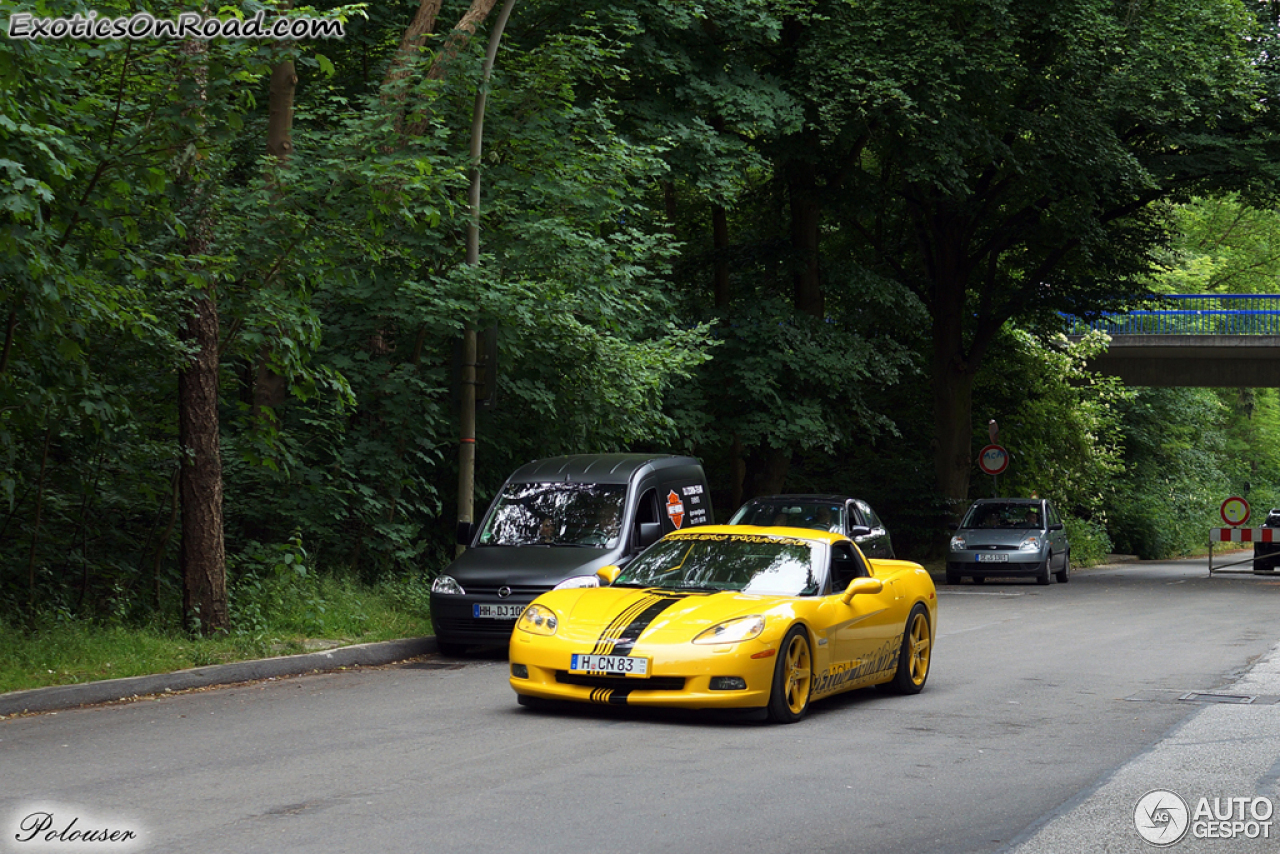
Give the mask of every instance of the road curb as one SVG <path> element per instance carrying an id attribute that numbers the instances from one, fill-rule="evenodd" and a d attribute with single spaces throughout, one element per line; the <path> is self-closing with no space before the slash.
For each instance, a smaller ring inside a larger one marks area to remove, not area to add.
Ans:
<path id="1" fill-rule="evenodd" d="M 436 637 L 418 638 L 362 644 L 303 654 L 199 667 L 162 674 L 127 677 L 80 684 L 55 686 L 0 694 L 0 717 L 25 713 L 51 711 L 142 696 L 260 679 L 334 670 L 346 667 L 383 665 L 438 651 Z"/>

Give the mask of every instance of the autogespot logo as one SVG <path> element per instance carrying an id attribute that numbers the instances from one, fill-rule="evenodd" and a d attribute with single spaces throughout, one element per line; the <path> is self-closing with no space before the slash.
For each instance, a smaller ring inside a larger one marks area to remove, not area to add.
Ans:
<path id="1" fill-rule="evenodd" d="M 1170 846 L 1180 841 L 1185 835 L 1189 826 L 1189 812 L 1186 803 L 1175 793 L 1165 790 L 1154 790 L 1144 795 L 1137 803 L 1134 813 L 1134 823 L 1137 830 L 1144 840 L 1156 846 Z"/>

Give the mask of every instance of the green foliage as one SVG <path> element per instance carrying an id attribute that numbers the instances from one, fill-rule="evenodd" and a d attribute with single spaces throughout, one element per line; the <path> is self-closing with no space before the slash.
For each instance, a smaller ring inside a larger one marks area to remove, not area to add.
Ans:
<path id="1" fill-rule="evenodd" d="M 1238 482 L 1239 466 L 1226 452 L 1224 425 L 1228 410 L 1210 389 L 1141 389 L 1119 406 L 1125 426 L 1126 469 L 1109 523 L 1117 551 L 1147 559 L 1184 555 L 1207 544 L 1209 528 L 1222 525 L 1217 509 Z"/>
<path id="2" fill-rule="evenodd" d="M 940 363 L 977 373 L 974 438 L 994 416 L 1015 458 L 1006 491 L 1050 495 L 1069 513 L 1080 560 L 1108 545 L 1148 555 L 1186 551 L 1227 489 L 1280 502 L 1280 411 L 1274 391 L 1128 394 L 1082 369 L 1093 343 L 1067 347 L 1052 337 L 1059 310 L 1093 312 L 1156 289 L 1268 290 L 1275 273 L 1271 92 L 1273 28 L 1263 9 L 1236 2 L 1007 4 L 954 0 L 930 7 L 888 2 L 553 3 L 530 0 L 512 17 L 488 92 L 481 184 L 479 264 L 466 264 L 470 126 L 485 32 L 477 33 L 437 80 L 422 73 L 444 39 L 435 35 L 399 93 L 380 86 L 415 4 L 319 8 L 348 22 L 348 39 L 316 45 L 211 42 L 200 77 L 177 41 L 0 41 L 0 612 L 135 627 L 177 607 L 176 374 L 191 356 L 178 337 L 193 292 L 214 289 L 221 321 L 220 422 L 233 630 L 246 644 L 279 632 L 355 634 L 369 610 L 339 608 L 359 578 L 420 613 L 428 577 L 448 560 L 457 478 L 456 345 L 464 328 L 497 329 L 497 401 L 478 415 L 477 506 L 523 461 L 556 453 L 634 449 L 689 451 L 707 458 L 723 516 L 770 465 L 782 467 L 786 486 L 867 497 L 887 519 L 902 553 L 924 552 L 950 513 L 934 479 L 935 420 L 927 384 Z M 298 69 L 292 155 L 284 163 L 264 155 L 270 69 L 286 58 Z M 287 400 L 268 407 L 254 399 L 260 372 L 283 377 Z M 953 351 L 938 350 L 939 317 L 958 322 Z M 822 301 L 802 305 L 795 286 L 811 272 Z M 40 14 L 70 14 L 75 4 L 51 0 Z M 439 34 L 466 4 L 444 6 Z M 134 11 L 108 0 L 99 15 Z M 189 254 L 196 228 L 209 249 Z M 797 210 L 815 212 L 805 233 Z M 0 0 L 0 19 L 20 7 Z"/>
<path id="3" fill-rule="evenodd" d="M 987 421 L 996 420 L 1000 431 L 997 441 L 1012 454 L 1008 470 L 1000 478 L 1000 490 L 1003 495 L 1022 496 L 1038 495 L 1052 499 L 1061 509 L 1105 523 L 1105 508 L 1110 504 L 1116 478 L 1123 471 L 1121 405 L 1132 393 L 1117 380 L 1087 371 L 1086 360 L 1106 348 L 1105 336 L 1095 333 L 1072 345 L 1059 335 L 1051 347 L 1027 333 L 1012 329 L 994 348 L 986 370 L 975 387 L 975 446 L 988 443 Z M 976 473 L 975 491 L 983 495 L 991 486 L 986 476 Z"/>

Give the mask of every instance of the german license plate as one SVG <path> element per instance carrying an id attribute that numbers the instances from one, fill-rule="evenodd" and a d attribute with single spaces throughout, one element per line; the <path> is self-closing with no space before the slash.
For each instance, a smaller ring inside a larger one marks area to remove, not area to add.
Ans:
<path id="1" fill-rule="evenodd" d="M 979 553 L 976 558 L 977 562 L 1008 562 L 1008 555 L 1001 553 L 993 553 L 989 554 L 985 553 Z"/>
<path id="2" fill-rule="evenodd" d="M 609 675 L 617 675 L 639 677 L 647 677 L 649 658 L 611 655 L 581 654 L 571 655 L 570 673 L 603 673 Z"/>
<path id="3" fill-rule="evenodd" d="M 486 619 L 517 620 L 526 606 L 522 604 L 478 604 L 473 604 L 473 618 Z"/>

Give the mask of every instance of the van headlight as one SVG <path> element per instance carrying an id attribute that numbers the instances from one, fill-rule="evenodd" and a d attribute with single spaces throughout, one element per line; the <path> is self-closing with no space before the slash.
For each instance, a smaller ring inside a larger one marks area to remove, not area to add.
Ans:
<path id="1" fill-rule="evenodd" d="M 464 595 L 465 591 L 459 583 L 453 577 L 446 575 L 440 575 L 432 582 L 431 592 L 446 595 Z"/>
<path id="2" fill-rule="evenodd" d="M 951 538 L 950 543 L 950 550 L 966 550 L 966 540 L 964 536 L 956 535 Z"/>

